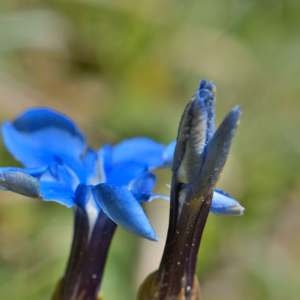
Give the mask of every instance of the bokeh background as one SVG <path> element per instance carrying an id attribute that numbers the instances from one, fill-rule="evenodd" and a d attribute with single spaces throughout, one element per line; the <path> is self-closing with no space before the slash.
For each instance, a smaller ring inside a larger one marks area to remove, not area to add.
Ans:
<path id="1" fill-rule="evenodd" d="M 179 118 L 185 104 L 192 95 L 201 77 L 213 80 L 218 86 L 218 121 L 234 104 L 240 104 L 243 111 L 242 122 L 235 140 L 230 158 L 224 171 L 220 185 L 241 201 L 247 210 L 245 216 L 238 218 L 210 216 L 203 239 L 198 268 L 204 300 L 259 300 L 300 299 L 300 143 L 299 139 L 300 117 L 300 57 L 300 2 L 296 0 L 211 0 L 167 1 L 50 0 L 5 0 L 0 2 L 0 120 L 13 118 L 24 109 L 33 106 L 50 106 L 69 114 L 86 133 L 91 146 L 98 147 L 103 143 L 115 143 L 126 137 L 146 135 L 165 143 L 174 139 Z M 32 300 L 49 299 L 56 282 L 63 272 L 69 249 L 72 230 L 72 211 L 51 203 L 44 203 L 2 192 L 0 203 L 0 298 L 11 300 Z M 102 295 L 109 300 L 134 300 L 138 285 L 150 271 L 156 269 L 159 262 L 168 222 L 168 203 L 159 201 L 146 206 L 150 217 L 161 239 L 159 243 L 144 241 L 123 230 L 119 230 L 113 242 L 107 266 Z M 169 171 L 163 171 L 158 174 L 160 184 L 157 191 L 168 194 Z M 0 165 L 16 165 L 1 143 L 0 152 Z"/>

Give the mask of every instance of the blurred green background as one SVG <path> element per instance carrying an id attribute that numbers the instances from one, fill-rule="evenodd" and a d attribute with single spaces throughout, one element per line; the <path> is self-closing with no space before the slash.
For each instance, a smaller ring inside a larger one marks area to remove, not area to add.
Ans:
<path id="1" fill-rule="evenodd" d="M 50 106 L 65 112 L 78 122 L 93 146 L 97 147 L 104 143 L 113 143 L 130 136 L 146 135 L 166 143 L 175 137 L 179 117 L 187 100 L 191 97 L 201 78 L 213 80 L 218 88 L 218 121 L 234 104 L 240 104 L 243 111 L 242 121 L 220 184 L 225 189 L 241 201 L 247 210 L 245 216 L 240 218 L 210 216 L 200 252 L 199 271 L 203 300 L 260 300 L 299 299 L 300 291 L 300 172 L 300 143 L 299 139 L 300 117 L 300 57 L 300 2 L 296 0 L 240 0 L 168 1 L 48 0 L 5 0 L 0 2 L 0 120 L 10 119 L 30 106 Z M 72 211 L 51 203 L 44 203 L 1 192 L 0 211 L 0 299 L 21 300 L 49 299 L 56 282 L 63 272 L 69 249 L 72 229 Z M 137 287 L 149 272 L 157 268 L 161 254 L 168 220 L 168 203 L 156 202 L 147 205 L 148 213 L 162 240 L 158 243 L 144 241 L 120 229 L 113 242 L 107 266 L 102 295 L 109 300 L 134 300 Z M 169 171 L 159 173 L 159 192 L 168 193 Z M 1 165 L 16 165 L 1 143 L 0 154 Z"/>

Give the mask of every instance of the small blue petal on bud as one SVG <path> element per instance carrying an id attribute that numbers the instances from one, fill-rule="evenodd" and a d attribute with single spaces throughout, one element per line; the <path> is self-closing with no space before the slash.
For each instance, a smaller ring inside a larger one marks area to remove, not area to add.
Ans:
<path id="1" fill-rule="evenodd" d="M 213 82 L 206 80 L 201 80 L 199 84 L 199 89 L 205 89 L 209 90 L 213 92 L 215 91 L 215 86 Z"/>
<path id="2" fill-rule="evenodd" d="M 215 106 L 216 98 L 215 93 L 216 95 L 216 89 L 215 85 L 211 82 L 204 80 L 203 79 L 200 83 L 198 91 L 199 97 L 204 97 L 204 102 L 206 107 L 207 113 L 207 128 L 206 139 L 207 143 L 210 140 L 214 133 L 215 129 Z"/>
<path id="3" fill-rule="evenodd" d="M 233 199 L 232 197 L 220 190 L 214 190 L 211 207 L 210 209 L 212 213 L 217 214 L 223 215 L 240 216 L 244 214 L 245 208 L 242 206 L 240 204 L 237 200 Z"/>
<path id="4" fill-rule="evenodd" d="M 173 169 L 177 176 L 179 182 L 186 183 L 191 181 L 200 170 L 202 162 L 202 157 L 206 144 L 207 117 L 207 113 L 203 99 L 196 97 L 193 101 L 188 104 L 182 116 L 178 130 L 177 145 L 175 151 Z"/>
<path id="5" fill-rule="evenodd" d="M 209 142 L 206 148 L 207 154 L 200 173 L 198 177 L 193 180 L 200 183 L 196 191 L 197 192 L 203 192 L 203 190 L 208 189 L 214 186 L 218 180 L 219 176 L 222 171 L 228 156 L 231 145 L 231 143 L 238 125 L 239 120 L 240 116 L 240 107 L 234 107 L 225 118 Z"/>

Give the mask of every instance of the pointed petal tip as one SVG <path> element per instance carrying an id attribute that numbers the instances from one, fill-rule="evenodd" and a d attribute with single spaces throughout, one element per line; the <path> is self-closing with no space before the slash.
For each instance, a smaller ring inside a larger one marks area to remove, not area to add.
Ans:
<path id="1" fill-rule="evenodd" d="M 196 94 L 196 100 L 198 103 L 202 103 L 204 104 L 209 102 L 213 100 L 215 95 L 214 96 L 214 92 L 212 90 L 204 88 L 205 89 L 198 89 L 197 93 Z"/>
<path id="2" fill-rule="evenodd" d="M 235 205 L 228 207 L 220 209 L 217 209 L 211 208 L 211 212 L 216 215 L 234 216 L 243 216 L 245 211 L 245 208 L 239 204 L 237 202 Z"/>
<path id="3" fill-rule="evenodd" d="M 244 215 L 245 209 L 243 206 L 238 203 L 235 206 L 231 207 L 230 212 L 231 215 L 234 216 L 240 216 Z"/>
<path id="4" fill-rule="evenodd" d="M 225 130 L 226 132 L 231 133 L 232 137 L 234 135 L 235 131 L 239 124 L 241 114 L 241 110 L 240 106 L 236 106 L 231 109 L 231 110 L 226 116 L 221 124 L 218 129 L 220 132 Z M 224 135 L 224 132 L 223 133 Z"/>
<path id="5" fill-rule="evenodd" d="M 240 204 L 239 205 L 239 209 L 241 213 L 242 216 L 245 212 L 246 210 L 246 208 Z"/>
<path id="6" fill-rule="evenodd" d="M 154 229 L 152 227 L 152 230 L 145 234 L 145 238 L 146 238 L 151 241 L 158 242 L 159 240 L 159 239 Z"/>
<path id="7" fill-rule="evenodd" d="M 232 111 L 236 112 L 237 114 L 241 114 L 241 109 L 240 105 L 237 105 L 233 107 Z"/>
<path id="8" fill-rule="evenodd" d="M 93 187 L 93 192 L 95 199 L 105 214 L 117 224 L 122 226 L 126 229 L 138 235 L 151 240 L 157 240 L 156 234 L 141 205 L 138 201 L 128 189 L 124 187 L 103 183 Z"/>
<path id="9" fill-rule="evenodd" d="M 240 119 L 240 117 L 242 113 L 241 107 L 239 105 L 235 105 L 237 106 L 234 106 L 230 112 L 230 114 L 232 117 L 233 118 L 237 121 L 234 122 L 238 123 Z"/>
<path id="10" fill-rule="evenodd" d="M 142 237 L 151 241 L 157 241 L 159 240 L 155 230 L 154 229 L 151 223 L 150 224 L 149 220 L 147 226 L 140 227 L 139 230 L 136 231 L 134 230 L 135 233 L 141 237 Z M 144 225 L 146 225 L 145 223 Z"/>
<path id="11" fill-rule="evenodd" d="M 149 221 L 147 226 L 143 226 L 143 228 L 141 228 L 137 231 L 134 230 L 133 232 L 134 232 L 140 237 L 144 238 L 148 240 L 157 242 L 159 239 L 151 223 Z"/>
<path id="12" fill-rule="evenodd" d="M 211 212 L 217 215 L 219 215 L 240 216 L 244 214 L 245 208 L 236 200 L 230 196 L 230 195 L 219 189 L 215 189 L 213 196 L 211 207 Z"/>
<path id="13" fill-rule="evenodd" d="M 199 86 L 199 90 L 201 89 L 205 89 L 209 90 L 214 93 L 215 93 L 216 89 L 216 88 L 215 84 L 211 81 L 204 79 L 202 80 L 200 80 Z"/>

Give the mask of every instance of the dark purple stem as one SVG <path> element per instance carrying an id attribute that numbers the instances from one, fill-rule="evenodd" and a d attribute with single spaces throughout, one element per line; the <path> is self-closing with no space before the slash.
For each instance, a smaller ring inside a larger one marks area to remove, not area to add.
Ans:
<path id="1" fill-rule="evenodd" d="M 78 285 L 80 271 L 88 241 L 88 237 L 89 227 L 88 218 L 85 211 L 79 207 L 76 207 L 75 211 L 73 239 L 69 258 L 66 269 L 65 274 L 62 280 L 62 284 L 61 289 L 62 292 L 61 299 L 65 300 L 72 299 L 72 295 L 74 295 L 74 290 Z"/>
<path id="2" fill-rule="evenodd" d="M 200 245 L 202 235 L 206 222 L 209 211 L 212 193 L 208 193 L 196 210 L 192 202 L 196 200 L 199 203 L 199 199 L 193 199 L 192 194 L 188 192 L 186 195 L 185 203 L 177 222 L 174 222 L 174 214 L 170 219 L 168 234 L 163 257 L 160 266 L 157 277 L 159 288 L 159 300 L 167 299 L 178 296 L 183 289 L 186 299 L 191 299 L 197 262 L 197 255 Z M 171 206 L 173 202 L 178 206 L 178 199 L 180 191 L 185 187 L 181 185 L 175 184 L 171 195 Z M 175 211 L 171 209 L 171 214 Z"/>
<path id="3" fill-rule="evenodd" d="M 209 194 L 206 198 L 201 206 L 200 210 L 197 217 L 195 225 L 194 232 L 192 240 L 192 246 L 190 250 L 186 273 L 187 276 L 186 281 L 186 285 L 188 286 L 192 286 L 194 281 L 194 278 L 196 270 L 197 262 L 197 258 L 199 250 L 203 232 L 205 227 L 209 212 L 211 204 L 212 194 Z M 190 291 L 185 291 L 188 292 Z"/>
<path id="4" fill-rule="evenodd" d="M 75 211 L 74 233 L 71 251 L 64 276 L 60 284 L 59 291 L 52 300 L 96 300 L 98 292 L 100 288 L 104 271 L 106 261 L 110 245 L 117 225 L 112 221 L 101 211 L 99 213 L 91 233 L 89 229 L 89 222 L 88 217 L 85 211 L 78 206 Z"/>
<path id="5" fill-rule="evenodd" d="M 85 253 L 84 262 L 82 266 L 81 274 L 81 278 L 77 294 L 81 296 L 80 300 L 93 300 L 97 299 L 97 295 L 101 285 L 103 275 L 108 252 L 114 233 L 116 229 L 117 225 L 112 221 L 102 212 L 100 212 L 94 228 L 92 234 L 88 247 Z"/>

